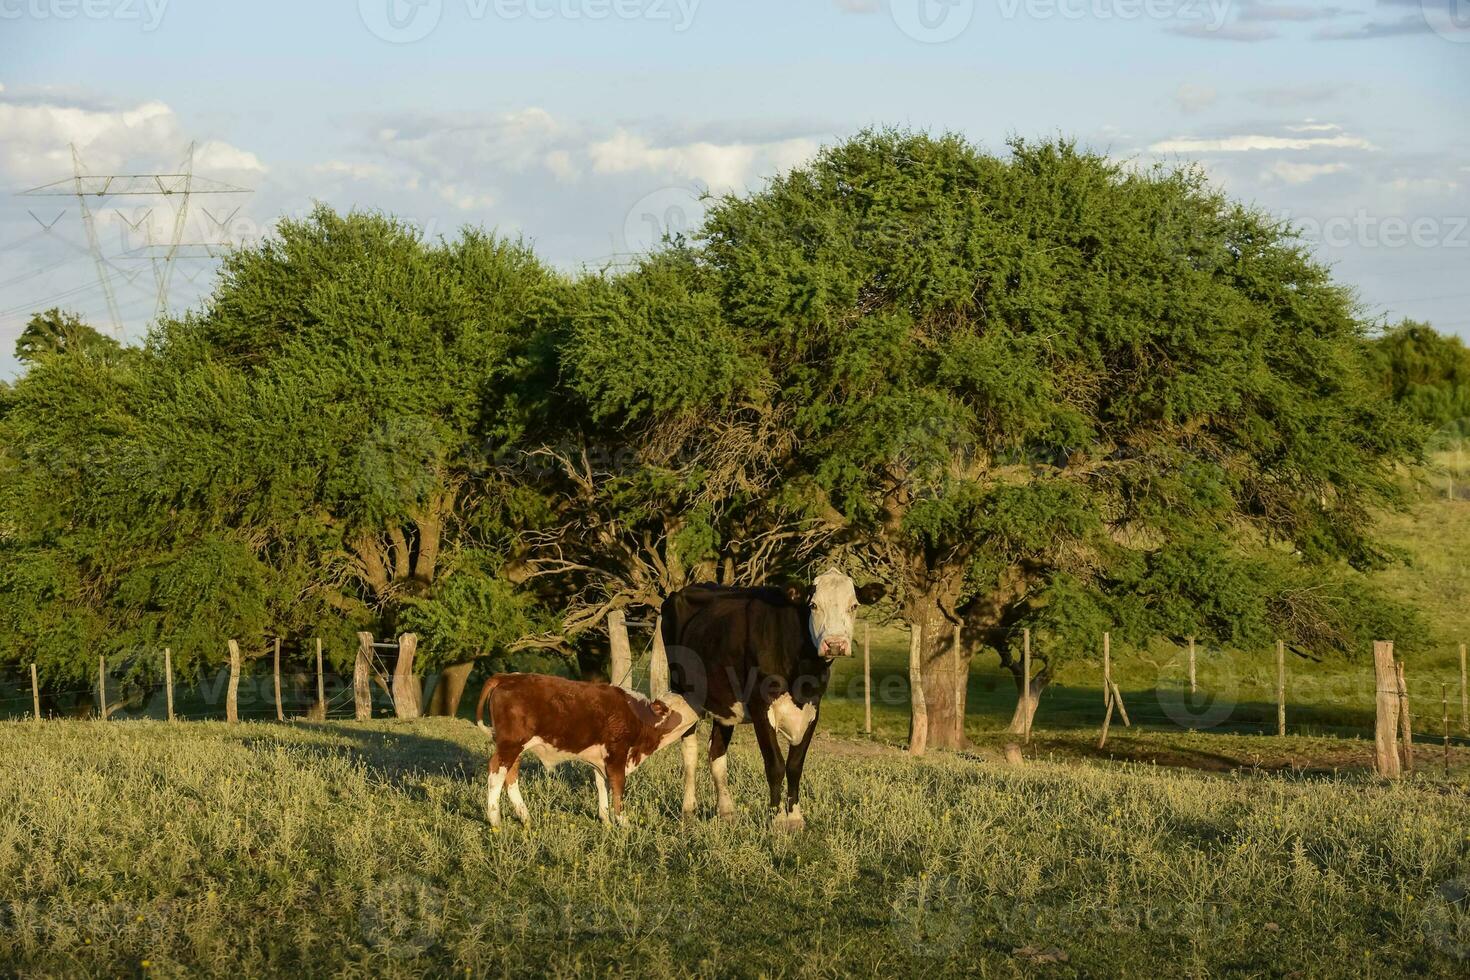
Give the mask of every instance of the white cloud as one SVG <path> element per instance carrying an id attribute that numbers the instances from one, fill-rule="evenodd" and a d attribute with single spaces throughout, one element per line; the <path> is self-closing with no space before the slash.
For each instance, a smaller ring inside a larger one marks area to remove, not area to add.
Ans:
<path id="1" fill-rule="evenodd" d="M 1212 87 L 1190 83 L 1184 83 L 1179 86 L 1175 93 L 1174 99 L 1178 107 L 1184 112 L 1198 112 L 1210 107 L 1217 101 L 1218 95 L 1217 91 Z"/>
<path id="2" fill-rule="evenodd" d="M 700 180 L 716 192 L 746 187 L 756 178 L 787 169 L 814 154 L 818 145 L 809 139 L 794 139 L 765 143 L 725 143 L 697 142 L 668 146 L 655 146 L 647 138 L 620 129 L 608 139 L 593 143 L 588 150 L 595 172 L 609 174 L 640 172 L 662 173 L 672 177 Z"/>
<path id="3" fill-rule="evenodd" d="M 187 141 L 181 137 L 175 115 L 166 104 L 150 100 L 128 109 L 102 110 L 60 103 L 0 101 L 0 168 L 7 178 L 26 183 L 40 183 L 69 176 L 74 172 L 70 146 L 75 146 L 88 172 L 108 172 L 141 155 L 155 156 L 160 146 L 172 146 L 173 155 L 181 154 Z"/>
<path id="4" fill-rule="evenodd" d="M 194 166 L 201 171 L 209 172 L 242 173 L 246 172 L 258 174 L 265 172 L 267 168 L 256 155 L 250 152 L 216 140 L 209 140 L 197 147 L 194 156 Z"/>
<path id="5" fill-rule="evenodd" d="M 1434 177 L 1400 177 L 1391 181 L 1390 185 L 1393 189 L 1413 193 L 1430 193 L 1457 190 L 1460 186 L 1458 182 Z"/>
<path id="6" fill-rule="evenodd" d="M 546 154 L 545 162 L 547 167 L 558 180 L 569 183 L 574 182 L 581 177 L 581 171 L 573 161 L 571 153 L 566 150 L 554 150 Z"/>
<path id="7" fill-rule="evenodd" d="M 1322 176 L 1346 171 L 1348 167 L 1345 163 L 1337 162 L 1319 164 L 1296 162 L 1282 160 L 1274 163 L 1263 176 L 1267 179 L 1275 178 L 1290 184 L 1302 184 Z"/>
<path id="8" fill-rule="evenodd" d="M 439 197 L 460 210 L 467 211 L 490 209 L 496 202 L 492 195 L 479 193 L 461 188 L 451 184 L 441 184 L 437 190 Z"/>
<path id="9" fill-rule="evenodd" d="M 1157 153 L 1226 153 L 1268 151 L 1299 151 L 1327 148 L 1374 150 L 1378 149 L 1372 143 L 1359 137 L 1344 135 L 1325 137 L 1290 137 L 1246 134 L 1216 138 L 1181 137 L 1159 141 L 1150 146 L 1149 151 Z"/>
<path id="10" fill-rule="evenodd" d="M 314 165 L 311 169 L 316 174 L 341 176 L 360 181 L 384 181 L 388 175 L 388 169 L 380 164 L 356 161 L 330 160 Z"/>

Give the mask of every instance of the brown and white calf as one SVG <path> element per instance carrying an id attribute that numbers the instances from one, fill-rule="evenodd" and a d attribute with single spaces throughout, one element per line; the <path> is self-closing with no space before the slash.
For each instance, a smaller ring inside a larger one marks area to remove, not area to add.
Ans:
<path id="1" fill-rule="evenodd" d="M 500 824 L 499 795 L 505 789 L 516 817 L 524 824 L 530 819 L 517 782 L 522 751 L 532 751 L 547 768 L 564 761 L 580 760 L 595 769 L 600 820 L 609 822 L 608 798 L 611 787 L 612 811 L 621 824 L 625 777 L 658 750 L 680 739 L 697 721 L 697 715 L 679 694 L 651 701 L 614 685 L 574 681 L 538 674 L 496 674 L 486 681 L 477 705 L 476 724 L 490 733 L 484 718 L 488 701 L 495 746 L 488 768 L 487 813 L 492 827 Z"/>

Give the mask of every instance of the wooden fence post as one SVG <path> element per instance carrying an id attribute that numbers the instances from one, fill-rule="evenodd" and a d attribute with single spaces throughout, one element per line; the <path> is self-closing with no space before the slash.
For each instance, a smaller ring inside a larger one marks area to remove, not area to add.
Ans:
<path id="1" fill-rule="evenodd" d="M 649 683 L 650 695 L 656 699 L 670 692 L 670 669 L 662 632 L 662 621 L 661 614 L 655 619 L 654 634 L 651 648 L 649 672 Z"/>
<path id="2" fill-rule="evenodd" d="M 872 731 L 871 674 L 870 653 L 870 641 L 871 627 L 870 623 L 865 622 L 863 650 L 864 662 L 864 733 L 871 735 Z"/>
<path id="3" fill-rule="evenodd" d="M 354 694 L 355 716 L 358 721 L 370 720 L 372 713 L 371 660 L 373 653 L 373 635 L 368 632 L 358 632 L 359 647 L 355 663 L 354 676 Z"/>
<path id="4" fill-rule="evenodd" d="M 1467 651 L 1465 643 L 1460 643 L 1459 648 L 1460 673 L 1461 721 L 1462 730 L 1470 733 L 1470 688 L 1467 688 Z"/>
<path id="5" fill-rule="evenodd" d="M 1024 628 L 1023 633 L 1023 684 L 1022 688 L 1025 705 L 1023 740 L 1023 744 L 1029 744 L 1031 735 L 1032 721 L 1035 708 L 1032 702 L 1031 679 L 1031 636 L 1029 628 Z"/>
<path id="6" fill-rule="evenodd" d="M 282 697 L 281 676 L 281 639 L 277 636 L 274 640 L 274 656 L 273 660 L 274 682 L 274 692 L 277 721 L 285 721 Z"/>
<path id="7" fill-rule="evenodd" d="M 1105 632 L 1103 636 L 1103 687 L 1105 710 L 1105 714 L 1098 746 L 1100 750 L 1105 747 L 1111 720 L 1114 709 L 1110 665 L 1110 634 Z"/>
<path id="8" fill-rule="evenodd" d="M 1276 647 L 1277 682 L 1276 686 L 1277 706 L 1278 736 L 1283 738 L 1286 734 L 1286 709 L 1284 641 L 1278 639 Z"/>
<path id="9" fill-rule="evenodd" d="M 1450 764 L 1450 745 L 1447 685 L 1442 683 L 1442 726 L 1444 757 L 1444 773 L 1447 778 L 1449 774 Z"/>
<path id="10" fill-rule="evenodd" d="M 226 710 L 227 714 L 227 722 L 234 724 L 239 722 L 238 711 L 238 692 L 241 670 L 241 655 L 238 642 L 234 639 L 229 639 L 228 644 L 230 663 L 230 673 L 228 686 Z"/>
<path id="11" fill-rule="evenodd" d="M 175 721 L 173 681 L 171 658 L 171 648 L 165 647 L 165 676 L 167 720 L 171 722 Z"/>
<path id="12" fill-rule="evenodd" d="M 924 756 L 927 746 L 927 710 L 922 675 L 922 625 L 918 623 L 910 623 L 909 677 L 911 688 L 911 727 L 909 751 L 912 756 Z"/>
<path id="13" fill-rule="evenodd" d="M 104 721 L 108 720 L 108 711 L 106 695 L 105 672 L 105 657 L 99 654 L 99 670 L 98 674 L 99 682 L 99 718 Z"/>
<path id="14" fill-rule="evenodd" d="M 629 691 L 633 690 L 631 674 L 632 670 L 631 647 L 627 630 L 625 612 L 619 608 L 608 612 L 607 617 L 610 651 L 609 679 L 612 684 Z"/>
<path id="15" fill-rule="evenodd" d="M 419 718 L 421 714 L 421 688 L 419 679 L 413 672 L 418 638 L 415 633 L 405 633 L 400 636 L 398 642 L 398 655 L 392 680 L 392 693 L 396 718 L 410 720 Z"/>
<path id="16" fill-rule="evenodd" d="M 37 667 L 34 661 L 30 666 L 30 672 L 33 694 L 33 698 L 34 720 L 39 723 L 42 719 L 40 706 Z"/>
<path id="17" fill-rule="evenodd" d="M 1375 686 L 1376 698 L 1375 751 L 1375 767 L 1379 775 L 1385 778 L 1397 778 L 1400 774 L 1400 762 L 1397 742 L 1399 702 L 1392 641 L 1375 641 L 1374 646 Z"/>
<path id="18" fill-rule="evenodd" d="M 1192 695 L 1197 693 L 1196 664 L 1196 641 L 1194 636 L 1188 637 L 1188 672 L 1190 691 Z"/>
<path id="19" fill-rule="evenodd" d="M 1395 664 L 1397 692 L 1399 702 L 1400 744 L 1403 772 L 1414 772 L 1414 757 L 1412 741 L 1413 731 L 1409 699 L 1406 685 L 1405 670 L 1402 660 L 1398 660 Z"/>
<path id="20" fill-rule="evenodd" d="M 327 710 L 324 687 L 323 654 L 322 641 L 319 637 L 315 639 L 316 653 L 316 672 L 318 701 L 316 706 L 320 712 L 320 720 L 326 722 Z"/>

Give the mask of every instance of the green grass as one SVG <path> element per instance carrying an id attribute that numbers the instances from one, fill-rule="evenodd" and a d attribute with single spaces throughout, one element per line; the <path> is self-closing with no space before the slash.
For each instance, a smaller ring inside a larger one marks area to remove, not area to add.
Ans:
<path id="1" fill-rule="evenodd" d="M 741 817 L 732 825 L 709 819 L 709 780 L 702 775 L 702 818 L 678 821 L 677 751 L 658 756 L 630 780 L 631 827 L 603 829 L 586 772 L 525 765 L 524 786 L 533 824 L 492 833 L 483 818 L 485 738 L 462 720 L 313 725 L 117 722 L 0 724 L 0 973 L 27 976 L 388 976 L 637 975 L 803 976 L 884 975 L 1463 976 L 1470 965 L 1469 799 L 1465 784 L 1420 776 L 1389 787 L 1362 776 L 1215 775 L 1134 765 L 1058 764 L 1039 759 L 1015 769 L 952 755 L 916 762 L 883 747 L 821 740 L 808 767 L 805 833 L 770 832 L 762 812 L 763 780 L 747 738 L 735 750 L 730 774 Z M 1275 739 L 1199 735 L 1213 748 Z"/>

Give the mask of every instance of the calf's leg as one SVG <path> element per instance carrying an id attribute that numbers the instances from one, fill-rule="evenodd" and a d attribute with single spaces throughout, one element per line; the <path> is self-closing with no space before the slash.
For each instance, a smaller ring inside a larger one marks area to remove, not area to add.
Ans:
<path id="1" fill-rule="evenodd" d="M 594 773 L 597 791 L 599 820 L 604 824 L 610 824 L 607 779 L 601 769 L 594 768 Z"/>
<path id="2" fill-rule="evenodd" d="M 512 769 L 517 769 L 522 746 L 508 743 L 497 745 L 489 761 L 486 798 L 487 816 L 492 827 L 499 827 L 501 822 L 499 804 L 500 794 Z M 519 798 L 518 790 L 511 790 L 515 795 L 512 800 Z"/>
<path id="3" fill-rule="evenodd" d="M 625 770 L 623 762 L 609 759 L 607 767 L 607 780 L 609 785 L 614 818 L 619 825 L 627 824 L 627 819 L 623 812 L 623 801 L 625 781 Z"/>
<path id="4" fill-rule="evenodd" d="M 506 777 L 506 788 L 515 815 L 524 826 L 529 824 L 529 814 L 521 795 L 518 783 L 518 774 L 520 757 L 518 753 L 516 758 L 511 764 Z"/>

